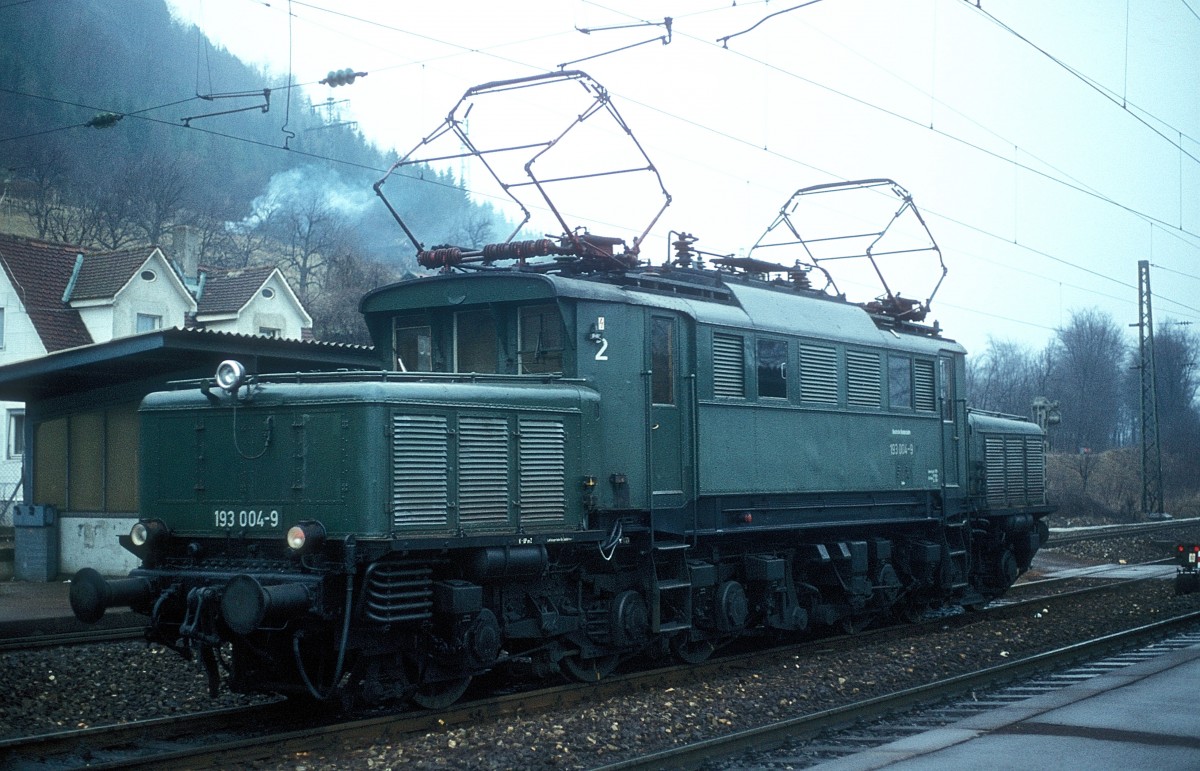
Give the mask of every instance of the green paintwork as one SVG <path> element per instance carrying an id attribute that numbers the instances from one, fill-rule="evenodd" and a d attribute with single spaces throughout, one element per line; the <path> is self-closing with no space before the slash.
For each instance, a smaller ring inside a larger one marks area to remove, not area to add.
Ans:
<path id="1" fill-rule="evenodd" d="M 337 382 L 317 382 L 329 376 L 292 376 L 296 382 L 263 381 L 255 386 L 252 398 L 233 407 L 233 398 L 214 390 L 212 400 L 196 389 L 151 394 L 142 404 L 142 517 L 165 519 L 181 535 L 218 532 L 282 538 L 289 527 L 303 520 L 321 520 L 331 536 L 355 533 L 360 537 L 385 537 L 398 531 L 456 533 L 461 528 L 452 515 L 443 526 L 398 528 L 394 512 L 404 505 L 395 483 L 396 434 L 405 417 L 420 416 L 444 420 L 449 430 L 443 432 L 450 474 L 456 474 L 459 448 L 455 431 L 467 421 L 504 423 L 512 428 L 494 440 L 516 453 L 520 442 L 518 416 L 562 423 L 566 439 L 558 482 L 563 492 L 563 515 L 554 521 L 554 529 L 578 527 L 582 504 L 577 485 L 583 465 L 591 465 L 590 449 L 574 440 L 596 420 L 598 394 L 586 387 L 573 383 L 536 384 L 497 377 L 477 382 L 387 380 L 381 375 L 346 375 Z M 476 530 L 503 530 L 520 519 L 501 510 L 499 524 L 485 523 Z M 508 483 L 517 491 L 519 471 L 510 457 L 507 462 Z"/>

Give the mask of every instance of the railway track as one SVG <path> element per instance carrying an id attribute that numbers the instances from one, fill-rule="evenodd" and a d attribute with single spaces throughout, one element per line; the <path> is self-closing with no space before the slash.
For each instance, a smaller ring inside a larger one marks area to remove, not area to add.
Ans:
<path id="1" fill-rule="evenodd" d="M 1101 637 L 949 679 L 797 718 L 750 729 L 598 767 L 592 771 L 637 771 L 663 768 L 744 767 L 734 759 L 727 764 L 716 761 L 753 753 L 749 767 L 762 767 L 765 763 L 764 750 L 822 737 L 828 732 L 853 728 L 857 733 L 842 741 L 841 754 L 847 754 L 897 738 L 885 729 L 865 738 L 857 727 L 895 713 L 937 703 L 962 694 L 998 688 L 1011 683 L 1100 658 L 1174 634 L 1191 633 L 1188 643 L 1194 642 L 1195 632 L 1200 626 L 1200 612 L 1193 612 L 1152 624 Z M 961 719 L 964 715 L 954 706 L 943 710 L 945 718 L 920 726 L 920 730 Z M 797 750 L 789 747 L 780 753 L 782 762 L 797 759 Z M 823 753 L 827 757 L 834 745 L 826 743 L 813 749 L 812 754 Z M 1010 691 L 1023 698 L 1043 688 L 1027 688 Z M 1077 677 L 1063 674 L 1061 686 L 1077 681 Z M 997 705 L 986 702 L 986 708 Z"/>
<path id="2" fill-rule="evenodd" d="M 65 632 L 22 636 L 7 638 L 0 638 L 0 653 L 12 651 L 31 650 L 61 646 L 67 646 L 144 639 L 145 633 L 141 626 L 91 630 L 93 629 Z"/>
<path id="3" fill-rule="evenodd" d="M 1192 526 L 1200 526 L 1200 518 L 1189 518 L 1140 523 L 1113 525 L 1089 526 L 1074 528 L 1051 529 L 1050 538 L 1044 546 L 1050 548 L 1083 541 L 1157 533 Z"/>
<path id="4" fill-rule="evenodd" d="M 471 700 L 443 712 L 379 713 L 348 721 L 311 715 L 298 721 L 296 705 L 281 703 L 245 709 L 221 710 L 200 715 L 108 726 L 0 742 L 0 767 L 15 766 L 28 769 L 146 767 L 167 766 L 185 761 L 189 767 L 226 767 L 234 763 L 267 762 L 317 749 L 375 742 L 385 737 L 398 742 L 405 737 L 519 715 L 537 714 L 621 696 L 633 692 L 647 692 L 702 682 L 709 678 L 752 673 L 765 655 L 802 657 L 833 647 L 861 645 L 920 632 L 921 624 L 882 628 L 855 635 L 826 638 L 764 650 L 731 654 L 698 666 L 666 666 L 646 672 L 619 675 L 596 684 L 558 686 Z M 1002 614 L 1029 613 L 1028 607 L 1053 601 L 1062 603 L 1084 594 L 1113 591 L 1144 579 L 1127 580 L 1091 578 L 1065 592 L 1060 584 L 1049 594 L 1051 581 L 1037 582 L 1024 591 L 1043 590 L 1019 601 L 980 612 L 932 617 L 926 623 L 932 626 L 957 626 L 977 623 Z M 273 729 L 283 725 L 288 729 L 282 732 Z"/>

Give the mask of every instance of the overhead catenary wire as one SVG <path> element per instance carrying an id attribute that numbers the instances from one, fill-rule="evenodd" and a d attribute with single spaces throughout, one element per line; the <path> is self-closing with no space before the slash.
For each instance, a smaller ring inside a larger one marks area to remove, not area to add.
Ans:
<path id="1" fill-rule="evenodd" d="M 460 53 L 478 53 L 516 64 L 523 67 L 529 67 L 535 69 L 541 69 L 509 57 L 502 56 L 482 49 L 477 49 L 466 46 L 459 46 L 453 43 L 417 33 L 362 19 L 318 6 L 314 4 L 295 0 L 297 5 L 327 13 L 332 13 L 376 26 L 420 37 L 459 49 Z M 1070 268 L 1083 271 L 1107 280 L 1112 280 L 1111 277 L 1091 271 L 1085 267 L 1057 257 L 1053 254 L 1048 252 L 1031 248 L 1024 244 L 1014 244 L 1018 247 L 1057 261 Z M 1083 182 L 1076 185 L 1067 184 L 1067 187 L 1087 194 L 1102 201 L 1119 206 L 1135 216 L 1143 216 L 1144 213 L 1106 197 L 1095 191 L 1083 189 Z M 1013 243 L 1007 238 L 977 226 L 968 225 L 960 220 L 947 216 L 935 211 L 931 211 L 925 208 L 928 213 L 970 228 L 982 234 L 1008 243 Z M 806 163 L 797 158 L 771 151 L 775 155 L 797 164 L 804 166 L 820 173 L 826 174 L 834 178 L 842 178 L 837 175 L 821 169 L 811 164 Z M 208 129 L 196 129 L 215 136 L 219 136 L 234 140 L 271 146 L 254 140 Z M 319 154 L 295 151 L 300 155 L 343 164 L 360 168 L 370 168 L 361 164 L 347 163 L 339 159 L 326 157 Z M 897 118 L 921 125 L 920 123 L 898 113 L 891 112 L 872 104 L 865 100 L 857 100 L 862 104 L 869 107 L 887 112 Z M 1171 224 L 1156 218 L 1149 218 L 1153 227 L 1155 223 L 1160 223 L 1164 231 L 1176 237 L 1176 228 Z M 700 126 L 708 130 L 710 128 L 697 121 L 687 119 L 664 110 L 658 109 L 660 113 L 679 120 L 683 120 L 693 125 Z M 1021 164 L 1019 167 L 1041 175 L 1048 179 L 1061 183 L 1060 179 L 1039 170 Z M 731 134 L 721 132 L 717 132 L 732 140 L 741 142 L 749 146 L 754 146 L 754 144 Z M 1195 233 L 1179 228 L 1180 233 L 1193 237 L 1200 237 Z M 1004 157 L 993 153 L 998 158 L 1008 163 L 1012 162 L 1011 158 Z M 973 143 L 965 142 L 967 144 L 978 149 L 988 152 L 985 148 L 981 148 Z M 441 184 L 437 180 L 425 179 L 426 183 Z M 945 134 L 948 138 L 958 141 L 965 141 L 951 135 Z M 807 81 L 818 87 L 828 88 L 814 81 Z M 480 191 L 471 191 L 475 194 L 490 197 Z M 1119 280 L 1115 282 L 1125 287 L 1130 286 Z M 1196 246 L 1185 240 L 1182 242 L 1192 247 Z M 854 99 L 851 95 L 842 94 L 843 97 Z M 410 62 L 402 66 L 408 66 L 417 62 Z M 643 104 L 642 106 L 657 109 Z M 60 130 L 71 127 L 61 127 Z M 1034 157 L 1030 152 L 1026 154 Z M 834 93 L 840 93 L 833 89 Z M 1046 162 L 1038 159 L 1042 163 Z M 719 9 L 711 9 L 715 11 Z"/>

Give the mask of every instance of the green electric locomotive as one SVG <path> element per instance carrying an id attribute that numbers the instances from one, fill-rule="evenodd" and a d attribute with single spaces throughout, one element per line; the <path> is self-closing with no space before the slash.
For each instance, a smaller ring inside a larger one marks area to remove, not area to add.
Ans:
<path id="1" fill-rule="evenodd" d="M 863 307 L 812 289 L 803 275 L 770 278 L 754 260 L 728 259 L 718 271 L 681 261 L 650 268 L 609 239 L 581 238 L 501 245 L 515 263 L 411 279 L 370 292 L 360 304 L 381 360 L 379 372 L 252 374 L 227 361 L 213 378 L 147 396 L 141 408 L 141 520 L 121 542 L 142 561 L 127 579 L 106 580 L 87 568 L 74 577 L 70 598 L 79 618 L 93 622 L 110 606 L 129 606 L 149 616 L 149 639 L 201 657 L 216 689 L 223 660 L 231 689 L 368 700 L 408 697 L 429 708 L 453 702 L 473 677 L 506 662 L 592 681 L 625 658 L 654 650 L 694 663 L 738 636 L 865 626 L 949 604 L 979 605 L 1002 594 L 1026 567 L 1047 534 L 1043 434 L 1033 423 L 966 410 L 963 348 L 937 331 L 884 308 Z M 445 251 L 427 258 L 451 269 L 459 255 Z M 526 261 L 529 253 L 558 253 L 551 261 Z"/>

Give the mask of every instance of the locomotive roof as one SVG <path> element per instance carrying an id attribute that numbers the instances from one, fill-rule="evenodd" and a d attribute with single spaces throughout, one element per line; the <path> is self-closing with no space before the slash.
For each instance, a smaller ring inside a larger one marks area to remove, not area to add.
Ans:
<path id="1" fill-rule="evenodd" d="M 447 273 L 405 280 L 367 293 L 359 307 L 364 316 L 385 316 L 437 307 L 464 307 L 499 302 L 524 302 L 563 298 L 664 308 L 686 314 L 700 323 L 926 352 L 964 351 L 957 342 L 940 336 L 934 328 L 908 324 L 872 315 L 861 306 L 816 290 L 796 289 L 792 283 L 775 283 L 712 270 L 657 268 L 641 268 L 621 272 L 578 275 L 511 269 L 489 269 L 460 273 Z"/>

